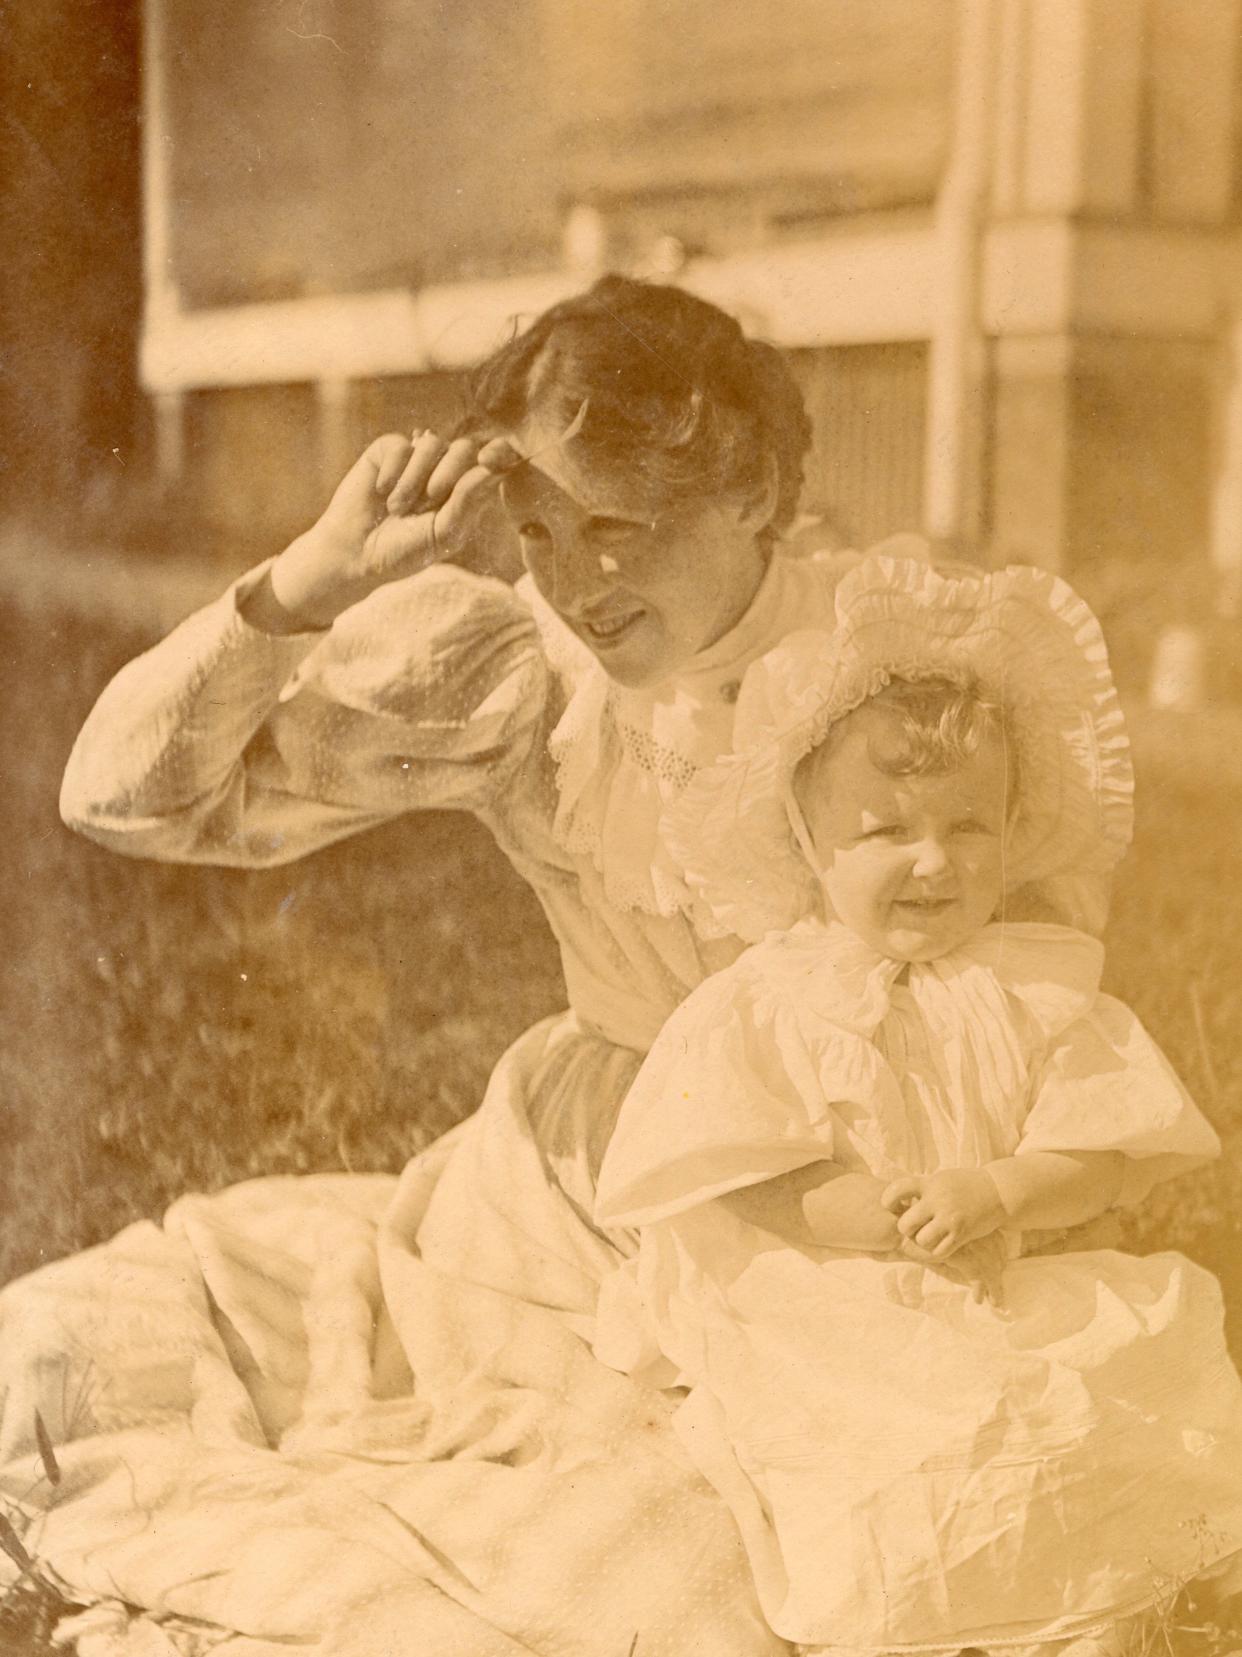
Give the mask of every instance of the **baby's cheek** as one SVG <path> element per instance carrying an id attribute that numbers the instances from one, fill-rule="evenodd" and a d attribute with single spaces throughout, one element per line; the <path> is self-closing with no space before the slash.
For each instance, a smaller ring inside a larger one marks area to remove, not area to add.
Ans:
<path id="1" fill-rule="evenodd" d="M 991 842 L 981 842 L 973 845 L 965 854 L 963 860 L 963 872 L 974 884 L 991 885 L 1000 879 L 1003 868 L 1003 858 L 999 845 Z"/>
<path id="2" fill-rule="evenodd" d="M 1004 895 L 1003 869 L 999 866 L 986 869 L 974 882 L 975 897 L 972 907 L 978 912 L 979 924 L 985 924 L 1000 908 Z"/>

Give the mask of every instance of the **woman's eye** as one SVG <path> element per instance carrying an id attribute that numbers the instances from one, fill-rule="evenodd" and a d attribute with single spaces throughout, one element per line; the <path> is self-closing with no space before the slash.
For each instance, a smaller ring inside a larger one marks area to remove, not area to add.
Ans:
<path id="1" fill-rule="evenodd" d="M 546 526 L 536 521 L 527 521 L 519 524 L 517 532 L 522 539 L 539 539 L 547 536 L 548 532 Z"/>
<path id="2" fill-rule="evenodd" d="M 880 825 L 864 832 L 859 838 L 861 842 L 895 840 L 904 832 L 900 825 L 893 824 Z"/>
<path id="3" fill-rule="evenodd" d="M 629 548 L 637 549 L 652 536 L 655 526 L 635 521 L 619 520 L 593 524 L 590 534 L 593 546 L 602 553 Z"/>

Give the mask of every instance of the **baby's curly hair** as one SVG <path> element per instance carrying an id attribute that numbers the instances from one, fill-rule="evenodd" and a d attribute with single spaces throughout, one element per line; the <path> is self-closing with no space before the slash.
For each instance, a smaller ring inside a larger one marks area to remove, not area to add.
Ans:
<path id="1" fill-rule="evenodd" d="M 882 727 L 868 735 L 867 756 L 878 771 L 892 777 L 941 775 L 957 770 L 976 754 L 988 737 L 999 737 L 1005 748 L 1008 798 L 1012 807 L 1017 798 L 1018 770 L 1017 749 L 1007 708 L 985 697 L 977 685 L 939 677 L 916 679 L 893 677 L 854 712 L 873 708 L 887 715 Z M 830 727 L 823 744 L 805 757 L 798 769 L 794 786 L 800 790 L 806 784 L 811 762 L 820 753 L 830 764 L 835 735 L 843 731 L 851 715 L 847 715 Z"/>
<path id="2" fill-rule="evenodd" d="M 768 540 L 789 526 L 796 514 L 811 431 L 802 396 L 785 361 L 773 347 L 746 338 L 734 317 L 680 289 L 609 274 L 582 293 L 553 306 L 484 361 L 472 377 L 470 422 L 476 430 L 513 430 L 534 412 L 566 427 L 586 404 L 585 420 L 577 439 L 597 463 L 652 482 L 673 501 L 717 493 L 751 494 L 762 487 L 770 465 L 776 476 L 776 501 L 765 536 Z"/>
<path id="3" fill-rule="evenodd" d="M 941 774 L 958 768 L 974 756 L 987 736 L 998 735 L 1008 744 L 1009 728 L 1003 707 L 985 699 L 974 684 L 959 684 L 944 678 L 917 680 L 893 678 L 863 705 L 890 714 L 882 741 L 873 735 L 868 745 L 869 757 L 878 770 L 889 776 L 917 776 Z"/>

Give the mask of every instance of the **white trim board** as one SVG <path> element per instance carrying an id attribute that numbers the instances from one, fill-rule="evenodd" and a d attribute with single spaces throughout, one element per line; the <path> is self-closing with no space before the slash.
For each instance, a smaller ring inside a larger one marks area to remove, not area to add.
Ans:
<path id="1" fill-rule="evenodd" d="M 585 285 L 590 275 L 559 272 L 430 286 L 420 290 L 390 289 L 185 311 L 164 300 L 148 307 L 141 345 L 142 382 L 152 392 L 368 378 L 468 366 L 501 341 L 515 317 L 528 317 Z M 679 283 L 739 315 L 751 331 L 782 346 L 876 343 L 927 338 L 932 326 L 939 254 L 929 215 L 917 214 L 855 226 L 817 239 L 719 259 L 690 261 L 678 275 Z"/>
<path id="2" fill-rule="evenodd" d="M 1167 226 L 1075 222 L 1060 218 L 1026 218 L 992 224 L 984 236 L 982 330 L 993 337 L 1070 334 L 1126 334 L 1142 337 L 1210 338 L 1219 330 L 1232 274 L 1229 267 L 1232 233 Z"/>
<path id="3" fill-rule="evenodd" d="M 148 307 L 141 347 L 142 383 L 153 392 L 358 379 L 467 367 L 499 343 L 516 318 L 529 317 L 586 284 L 590 275 L 557 272 L 466 282 L 183 311 L 165 301 Z M 985 230 L 981 330 L 991 337 L 1103 333 L 1207 338 L 1218 330 L 1231 276 L 1231 238 L 1221 234 L 1173 228 L 1074 223 L 1061 219 L 1025 219 L 992 224 Z M 814 240 L 687 264 L 676 280 L 739 316 L 750 331 L 787 348 L 927 340 L 936 332 L 937 289 L 950 260 L 928 214 L 904 214 L 851 226 Z"/>

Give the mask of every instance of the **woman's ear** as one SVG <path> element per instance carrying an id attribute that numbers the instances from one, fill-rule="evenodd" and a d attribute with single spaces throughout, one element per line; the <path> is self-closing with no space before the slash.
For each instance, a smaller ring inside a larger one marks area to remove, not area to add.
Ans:
<path id="1" fill-rule="evenodd" d="M 756 536 L 769 527 L 776 510 L 779 492 L 779 470 L 776 456 L 769 451 L 763 458 L 760 478 L 754 488 L 742 497 L 740 517 L 739 521 L 742 528 Z"/>

